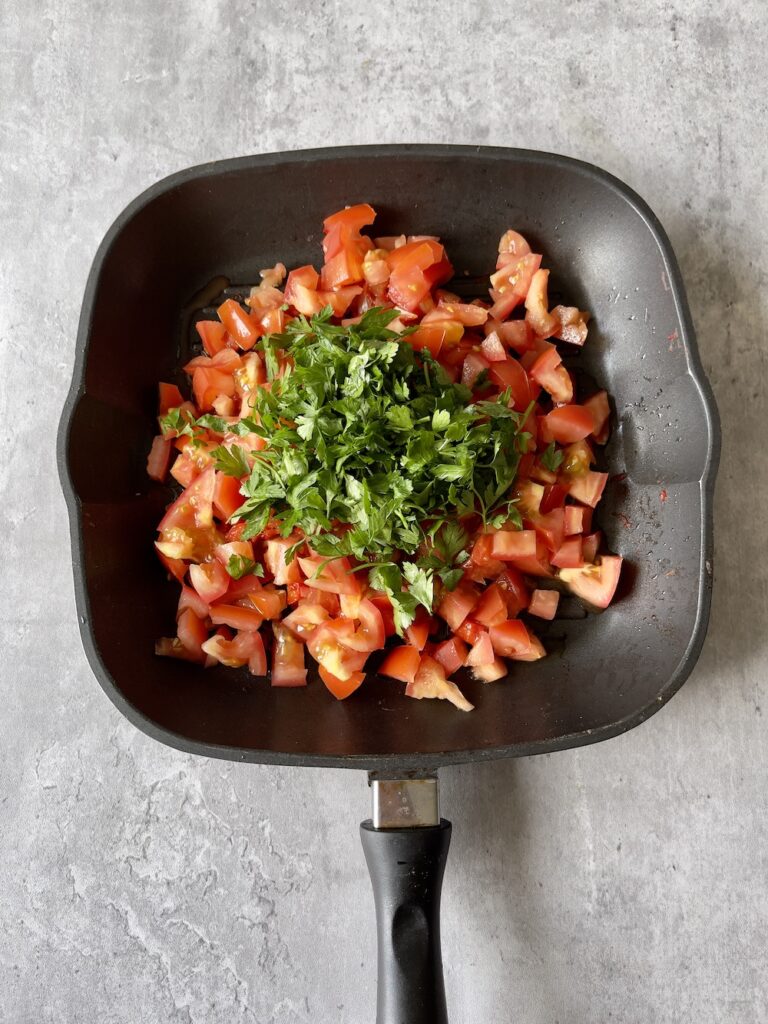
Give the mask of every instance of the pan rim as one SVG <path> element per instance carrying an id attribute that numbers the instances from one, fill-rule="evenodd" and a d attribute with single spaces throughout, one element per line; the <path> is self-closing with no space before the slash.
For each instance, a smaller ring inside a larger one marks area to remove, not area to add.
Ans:
<path id="1" fill-rule="evenodd" d="M 622 180 L 596 165 L 559 154 L 516 148 L 419 143 L 331 147 L 258 154 L 202 163 L 175 172 L 155 182 L 128 203 L 111 224 L 96 251 L 86 284 L 77 331 L 72 379 L 62 409 L 57 438 L 57 467 L 68 514 L 73 566 L 75 600 L 81 639 L 92 672 L 113 704 L 137 728 L 154 739 L 183 752 L 236 761 L 291 766 L 351 768 L 366 770 L 405 768 L 424 771 L 447 765 L 547 753 L 596 743 L 625 733 L 653 716 L 677 692 L 693 670 L 704 643 L 711 604 L 713 550 L 713 497 L 721 444 L 719 413 L 711 387 L 703 368 L 680 269 L 667 234 L 648 204 Z M 644 222 L 659 248 L 679 321 L 689 374 L 698 389 L 709 435 L 704 470 L 698 481 L 701 500 L 701 546 L 696 613 L 689 642 L 674 672 L 647 705 L 620 720 L 595 729 L 569 733 L 554 739 L 487 748 L 446 751 L 426 754 L 364 754 L 324 755 L 253 749 L 196 741 L 159 725 L 128 701 L 106 668 L 90 631 L 90 602 L 84 579 L 84 555 L 81 506 L 69 471 L 68 456 L 71 429 L 77 405 L 85 392 L 84 380 L 94 304 L 105 259 L 126 225 L 149 203 L 192 180 L 232 173 L 256 167 L 295 163 L 312 163 L 355 158 L 381 159 L 390 156 L 418 159 L 442 157 L 507 161 L 560 168 L 593 179 L 620 196 Z"/>

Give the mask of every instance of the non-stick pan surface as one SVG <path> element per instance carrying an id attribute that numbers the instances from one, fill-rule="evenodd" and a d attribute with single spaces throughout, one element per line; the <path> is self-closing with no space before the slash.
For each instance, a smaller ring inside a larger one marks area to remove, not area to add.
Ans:
<path id="1" fill-rule="evenodd" d="M 593 742 L 629 729 L 654 713 L 686 679 L 700 651 L 709 609 L 712 549 L 711 498 L 719 445 L 717 412 L 699 360 L 679 270 L 667 238 L 651 211 L 630 189 L 603 171 L 570 159 L 527 151 L 443 146 L 381 146 L 257 156 L 196 167 L 169 177 L 142 194 L 118 217 L 98 251 L 88 282 L 79 330 L 76 366 L 59 436 L 59 466 L 70 512 L 77 600 L 83 639 L 91 665 L 105 691 L 130 720 L 149 735 L 186 751 L 247 761 L 377 769 L 408 766 L 421 769 L 468 760 L 530 754 Z M 377 233 L 436 233 L 446 242 L 459 278 L 489 273 L 499 233 L 512 225 L 527 235 L 552 269 L 552 289 L 594 314 L 589 338 L 578 367 L 608 389 L 615 404 L 615 428 L 606 455 L 611 478 L 599 516 L 609 546 L 627 559 L 620 599 L 602 615 L 557 619 L 543 630 L 551 657 L 514 667 L 509 679 L 490 686 L 469 681 L 463 685 L 477 710 L 463 715 L 444 703 L 406 700 L 392 680 L 374 679 L 348 700 L 336 703 L 319 684 L 304 690 L 273 689 L 265 682 L 225 668 L 206 670 L 153 655 L 154 642 L 173 622 L 175 596 L 152 552 L 153 531 L 172 492 L 147 480 L 144 462 L 154 428 L 156 381 L 173 379 L 188 344 L 187 315 L 197 293 L 217 276 L 245 284 L 278 259 L 292 265 L 318 261 L 322 219 L 331 210 L 363 200 L 378 209 Z"/>

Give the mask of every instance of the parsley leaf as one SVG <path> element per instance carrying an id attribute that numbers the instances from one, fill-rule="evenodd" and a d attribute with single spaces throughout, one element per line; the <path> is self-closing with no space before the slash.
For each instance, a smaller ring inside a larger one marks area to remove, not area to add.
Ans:
<path id="1" fill-rule="evenodd" d="M 232 554 L 227 562 L 226 569 L 231 578 L 238 580 L 247 575 L 252 574 L 259 577 L 263 577 L 264 573 L 263 566 L 254 562 L 253 560 L 236 554 Z"/>
<path id="2" fill-rule="evenodd" d="M 554 441 L 550 442 L 545 451 L 541 453 L 540 460 L 545 469 L 553 473 L 557 472 L 563 460 L 564 456 L 562 451 L 556 449 Z"/>
<path id="3" fill-rule="evenodd" d="M 243 448 L 236 444 L 229 447 L 222 445 L 217 447 L 211 452 L 216 469 L 230 476 L 241 478 L 251 471 Z"/>

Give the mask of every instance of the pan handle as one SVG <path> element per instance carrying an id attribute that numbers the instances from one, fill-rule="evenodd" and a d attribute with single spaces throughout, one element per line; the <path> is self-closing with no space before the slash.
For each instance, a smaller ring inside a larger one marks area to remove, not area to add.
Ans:
<path id="1" fill-rule="evenodd" d="M 440 937 L 440 897 L 451 834 L 451 824 L 437 815 L 437 779 L 373 779 L 374 797 L 374 819 L 361 823 L 361 840 L 373 886 L 377 924 L 378 961 L 377 1024 L 447 1024 Z"/>

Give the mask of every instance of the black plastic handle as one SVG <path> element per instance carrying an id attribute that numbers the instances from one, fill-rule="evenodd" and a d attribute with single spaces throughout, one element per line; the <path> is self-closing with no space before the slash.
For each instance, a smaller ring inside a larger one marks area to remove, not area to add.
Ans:
<path id="1" fill-rule="evenodd" d="M 404 829 L 375 829 L 369 819 L 361 824 L 361 839 L 373 886 L 377 921 L 378 965 L 377 1024 L 447 1024 L 447 1016 L 440 939 L 440 902 L 442 883 L 451 835 L 451 823 L 443 819 L 438 826 Z"/>

